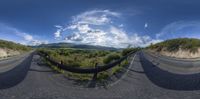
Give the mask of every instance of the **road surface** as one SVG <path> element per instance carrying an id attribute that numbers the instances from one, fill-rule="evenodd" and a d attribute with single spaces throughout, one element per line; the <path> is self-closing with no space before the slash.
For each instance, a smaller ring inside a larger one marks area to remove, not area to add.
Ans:
<path id="1" fill-rule="evenodd" d="M 12 69 L 18 65 L 20 63 L 26 59 L 30 54 L 31 53 L 33 52 L 27 52 L 29 53 L 25 53 L 21 55 L 10 57 L 6 59 L 2 60 L 0 60 L 0 73 L 2 73 Z"/>
<path id="2" fill-rule="evenodd" d="M 131 62 L 130 66 L 127 71 L 121 79 L 116 82 L 113 82 L 113 85 L 106 88 L 84 88 L 76 86 L 75 82 L 73 87 L 69 82 L 73 82 L 54 72 L 48 67 L 37 64 L 40 59 L 40 56 L 33 54 L 27 55 L 25 59 L 21 58 L 23 61 L 15 65 L 13 68 L 0 73 L 0 99 L 200 99 L 200 74 L 194 68 L 198 68 L 198 62 L 195 63 L 195 65 L 185 66 L 187 67 L 177 65 L 183 61 L 165 60 L 158 60 L 158 58 L 144 52 L 138 52 L 133 58 Z M 177 63 L 175 70 L 171 64 Z M 193 68 L 185 74 L 183 73 L 189 68 Z M 1 64 L 0 62 L 0 67 L 2 67 Z M 167 63 L 163 61 L 168 61 Z M 165 66 L 170 66 L 169 68 Z M 195 72 L 191 71 L 194 70 Z"/>

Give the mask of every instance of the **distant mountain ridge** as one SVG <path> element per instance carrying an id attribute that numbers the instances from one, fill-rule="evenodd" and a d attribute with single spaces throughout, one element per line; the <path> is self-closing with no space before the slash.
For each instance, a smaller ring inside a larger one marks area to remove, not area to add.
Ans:
<path id="1" fill-rule="evenodd" d="M 63 43 L 54 43 L 46 44 L 42 44 L 38 46 L 36 46 L 34 47 L 41 48 L 75 48 L 86 49 L 90 49 L 105 50 L 118 50 L 118 49 L 113 47 L 109 47 L 94 45 L 80 44 L 69 43 L 65 43 L 61 42 Z"/>

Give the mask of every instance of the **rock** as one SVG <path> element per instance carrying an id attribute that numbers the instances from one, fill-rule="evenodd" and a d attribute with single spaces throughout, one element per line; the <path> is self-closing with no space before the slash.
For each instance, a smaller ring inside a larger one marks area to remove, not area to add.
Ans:
<path id="1" fill-rule="evenodd" d="M 193 53 L 188 50 L 184 50 L 180 49 L 179 50 L 174 52 L 170 52 L 165 50 L 160 50 L 162 51 L 158 52 L 154 50 L 149 50 L 150 52 L 154 52 L 158 54 L 160 54 L 166 56 L 177 58 L 189 59 L 196 58 L 200 58 L 200 47 L 196 53 Z"/>
<path id="2" fill-rule="evenodd" d="M 0 48 L 0 58 L 5 58 L 11 56 L 19 55 L 20 53 L 21 52 L 9 49 Z"/>
<path id="3" fill-rule="evenodd" d="M 0 47 L 0 58 L 2 58 L 7 57 L 7 53 L 5 49 L 1 49 Z"/>

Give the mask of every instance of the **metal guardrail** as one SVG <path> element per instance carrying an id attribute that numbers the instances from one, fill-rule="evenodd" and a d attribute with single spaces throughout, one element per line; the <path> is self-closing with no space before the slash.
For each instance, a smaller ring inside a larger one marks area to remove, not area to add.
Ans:
<path id="1" fill-rule="evenodd" d="M 105 71 L 116 66 L 126 59 L 128 58 L 126 57 L 128 57 L 134 53 L 136 52 L 130 52 L 128 55 L 124 56 L 118 60 L 102 66 L 97 66 L 94 68 L 80 68 L 68 66 L 66 66 L 55 61 L 49 58 L 46 53 L 41 53 L 40 51 L 39 55 L 40 55 L 50 62 L 52 64 L 59 67 L 60 68 L 64 70 L 76 73 L 98 73 L 104 71 Z"/>

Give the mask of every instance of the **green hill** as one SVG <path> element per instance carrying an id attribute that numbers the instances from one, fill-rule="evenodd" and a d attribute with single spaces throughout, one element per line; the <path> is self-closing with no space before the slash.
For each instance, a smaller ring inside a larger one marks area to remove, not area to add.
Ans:
<path id="1" fill-rule="evenodd" d="M 119 50 L 116 48 L 111 47 L 99 46 L 82 44 L 67 43 L 51 43 L 49 44 L 42 44 L 38 46 L 32 46 L 35 48 L 70 48 L 85 49 L 90 49 L 105 50 Z"/>
<path id="2" fill-rule="evenodd" d="M 181 50 L 179 49 L 189 51 L 193 53 L 199 52 L 198 51 L 198 50 L 200 47 L 200 39 L 188 38 L 176 38 L 178 39 L 173 39 L 164 41 L 156 44 L 151 45 L 147 48 L 155 50 L 159 52 L 165 50 L 165 51 L 174 52 Z"/>
<path id="3" fill-rule="evenodd" d="M 18 51 L 26 51 L 30 50 L 30 48 L 26 46 L 9 41 L 1 40 L 0 41 L 0 48 L 13 50 Z"/>

